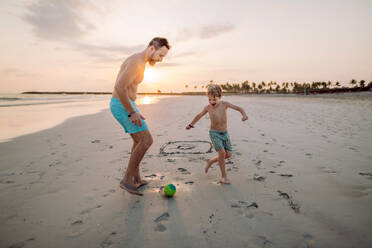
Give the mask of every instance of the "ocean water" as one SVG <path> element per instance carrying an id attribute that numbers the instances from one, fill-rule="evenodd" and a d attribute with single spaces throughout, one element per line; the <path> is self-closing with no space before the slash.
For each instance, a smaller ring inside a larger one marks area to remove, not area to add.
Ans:
<path id="1" fill-rule="evenodd" d="M 109 103 L 112 95 L 82 95 L 24 94 L 0 94 L 0 142 L 5 142 L 19 136 L 43 130 L 57 125 L 69 118 L 84 115 L 93 114 L 109 108 Z M 137 96 L 136 105 L 147 104 L 152 104 L 158 101 L 159 97 L 155 96 Z"/>

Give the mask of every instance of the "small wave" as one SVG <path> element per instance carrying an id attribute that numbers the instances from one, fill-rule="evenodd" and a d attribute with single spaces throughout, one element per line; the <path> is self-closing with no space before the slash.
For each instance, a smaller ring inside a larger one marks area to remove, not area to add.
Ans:
<path id="1" fill-rule="evenodd" d="M 11 101 L 22 100 L 22 98 L 12 97 L 0 97 L 0 101 Z"/>

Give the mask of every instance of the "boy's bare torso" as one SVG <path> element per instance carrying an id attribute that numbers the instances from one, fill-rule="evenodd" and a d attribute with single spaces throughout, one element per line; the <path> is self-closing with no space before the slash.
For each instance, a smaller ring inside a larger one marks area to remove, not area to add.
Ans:
<path id="1" fill-rule="evenodd" d="M 115 85 L 119 83 L 118 79 L 120 74 L 125 72 L 129 70 L 129 66 L 135 66 L 136 70 L 130 72 L 132 73 L 134 78 L 133 83 L 130 84 L 127 88 L 127 93 L 129 98 L 134 101 L 136 100 L 136 96 L 138 85 L 138 84 L 142 82 L 144 76 L 145 64 L 141 58 L 139 54 L 134 54 L 125 60 L 121 66 L 120 70 L 117 77 Z M 115 89 L 115 86 L 112 95 L 112 97 L 119 98 L 118 94 Z"/>
<path id="2" fill-rule="evenodd" d="M 211 130 L 226 131 L 227 129 L 227 113 L 226 115 L 227 106 L 226 102 L 222 101 L 220 101 L 214 106 L 213 106 L 209 104 L 206 108 L 207 112 L 208 111 L 211 123 L 210 128 Z"/>

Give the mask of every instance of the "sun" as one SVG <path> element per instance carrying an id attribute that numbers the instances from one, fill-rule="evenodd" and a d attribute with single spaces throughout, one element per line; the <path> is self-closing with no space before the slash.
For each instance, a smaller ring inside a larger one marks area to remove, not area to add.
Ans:
<path id="1" fill-rule="evenodd" d="M 146 83 L 152 83 L 156 82 L 156 81 L 158 77 L 158 71 L 156 69 L 149 67 L 147 67 L 144 73 L 144 78 L 143 82 Z"/>

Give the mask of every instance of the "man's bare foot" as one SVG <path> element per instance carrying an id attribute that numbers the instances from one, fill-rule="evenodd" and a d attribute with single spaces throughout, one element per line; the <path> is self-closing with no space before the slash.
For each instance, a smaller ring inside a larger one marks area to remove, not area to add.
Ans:
<path id="1" fill-rule="evenodd" d="M 131 194 L 142 196 L 144 195 L 138 191 L 135 185 L 133 185 L 133 184 L 122 181 L 120 181 L 120 188 L 124 189 L 125 190 Z"/>
<path id="2" fill-rule="evenodd" d="M 229 180 L 226 178 L 221 178 L 220 183 L 225 184 L 231 184 L 230 180 Z"/>
<path id="3" fill-rule="evenodd" d="M 145 180 L 141 180 L 141 182 L 140 183 L 136 183 L 135 185 L 138 190 L 139 188 L 144 186 L 148 184 L 149 182 Z"/>
<path id="4" fill-rule="evenodd" d="M 211 163 L 211 159 L 210 159 L 205 163 L 207 164 L 205 168 L 205 173 L 207 173 L 209 169 L 212 165 L 214 163 Z"/>

